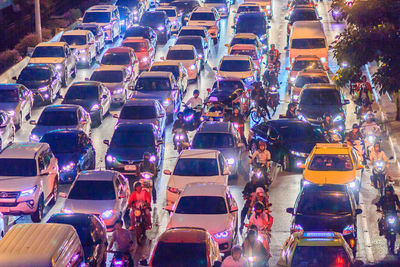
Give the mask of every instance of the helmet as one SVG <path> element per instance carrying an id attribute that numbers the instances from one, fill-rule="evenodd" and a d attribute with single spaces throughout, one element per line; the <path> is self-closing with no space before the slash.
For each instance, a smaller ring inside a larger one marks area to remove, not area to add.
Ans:
<path id="1" fill-rule="evenodd" d="M 242 251 L 242 249 L 240 245 L 236 245 L 232 247 L 231 252 L 232 254 L 236 252 L 241 253 Z"/>
<path id="2" fill-rule="evenodd" d="M 265 208 L 264 204 L 260 202 L 256 202 L 254 206 L 254 210 L 257 211 L 258 210 L 262 210 L 262 212 Z"/>
<path id="3" fill-rule="evenodd" d="M 177 115 L 178 119 L 180 117 L 183 117 L 184 116 L 183 112 L 178 112 Z"/>
<path id="4" fill-rule="evenodd" d="M 391 192 L 392 195 L 394 192 L 393 186 L 391 185 L 387 185 L 385 188 L 385 194 L 387 191 Z"/>
<path id="5" fill-rule="evenodd" d="M 195 89 L 193 92 L 193 95 L 198 94 L 199 95 L 200 94 L 199 90 Z"/>
<path id="6" fill-rule="evenodd" d="M 296 105 L 295 103 L 294 103 L 289 103 L 288 107 L 289 109 L 297 106 Z"/>
<path id="7" fill-rule="evenodd" d="M 248 237 L 253 236 L 257 236 L 257 232 L 255 230 L 251 229 L 252 230 L 249 230 L 247 235 Z"/>
<path id="8" fill-rule="evenodd" d="M 142 184 L 138 181 L 137 182 L 136 181 L 134 185 L 135 191 L 137 187 L 142 186 Z"/>
<path id="9" fill-rule="evenodd" d="M 261 88 L 261 84 L 262 86 L 261 82 L 255 82 L 251 85 L 256 88 Z"/>
<path id="10" fill-rule="evenodd" d="M 151 155 L 149 152 L 145 152 L 143 155 L 143 159 L 148 158 L 149 159 Z"/>
<path id="11" fill-rule="evenodd" d="M 331 114 L 327 112 L 326 111 L 323 115 L 324 120 L 326 117 L 331 117 Z"/>
<path id="12" fill-rule="evenodd" d="M 276 44 L 271 44 L 270 46 L 271 48 L 276 46 L 274 45 Z"/>
<path id="13" fill-rule="evenodd" d="M 356 122 L 354 125 L 353 123 L 352 129 L 359 129 L 360 128 L 358 124 Z"/>
<path id="14" fill-rule="evenodd" d="M 262 187 L 258 187 L 256 190 L 256 194 L 261 193 L 263 193 L 264 195 L 265 192 L 263 188 Z"/>

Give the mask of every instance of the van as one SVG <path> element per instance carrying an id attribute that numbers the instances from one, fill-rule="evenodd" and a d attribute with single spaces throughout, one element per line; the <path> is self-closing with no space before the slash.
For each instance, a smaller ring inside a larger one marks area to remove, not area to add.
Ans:
<path id="1" fill-rule="evenodd" d="M 315 55 L 319 57 L 325 68 L 329 67 L 328 66 L 328 47 L 325 34 L 322 25 L 320 21 L 298 21 L 293 24 L 289 40 L 290 58 L 290 65 L 294 62 L 295 57 L 302 55 Z"/>
<path id="2" fill-rule="evenodd" d="M 72 225 L 48 223 L 50 224 L 18 224 L 12 227 L 0 242 L 0 266 L 15 267 L 24 267 L 39 266 L 43 267 L 74 266 L 79 267 L 84 261 L 84 252 L 78 234 Z"/>

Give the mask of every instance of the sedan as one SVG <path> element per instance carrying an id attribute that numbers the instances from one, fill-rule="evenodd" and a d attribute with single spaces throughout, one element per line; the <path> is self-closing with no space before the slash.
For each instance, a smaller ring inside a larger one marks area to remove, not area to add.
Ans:
<path id="1" fill-rule="evenodd" d="M 217 71 L 216 79 L 227 78 L 237 78 L 242 80 L 247 88 L 251 88 L 251 86 L 257 79 L 257 70 L 255 65 L 251 57 L 246 55 L 230 55 L 228 56 L 223 56 L 220 62 L 218 70 L 215 66 L 213 69 Z"/>
<path id="2" fill-rule="evenodd" d="M 188 75 L 186 70 L 182 63 L 180 62 L 165 60 L 166 61 L 162 61 L 154 62 L 150 68 L 150 72 L 159 71 L 168 72 L 172 72 L 177 84 L 177 85 L 180 89 L 181 94 L 182 96 L 187 92 L 188 82 Z"/>
<path id="3" fill-rule="evenodd" d="M 189 80 L 193 81 L 197 80 L 200 73 L 201 66 L 201 62 L 198 56 L 195 48 L 191 45 L 175 45 L 170 47 L 167 53 L 166 59 L 171 61 L 180 62 L 184 65 L 188 74 Z M 164 61 L 164 56 L 160 58 Z"/>
<path id="4" fill-rule="evenodd" d="M 6 113 L 8 112 L 2 111 L 0 109 L 0 152 L 4 149 L 9 145 L 14 142 L 15 132 L 15 127 L 13 123 L 12 117 L 11 117 Z"/>
<path id="5" fill-rule="evenodd" d="M 152 46 L 151 42 L 149 40 L 142 37 L 130 37 L 123 41 L 122 46 L 123 47 L 128 47 L 133 49 L 134 50 L 134 54 L 139 62 L 139 71 L 148 70 L 151 65 L 153 64 L 155 56 L 155 52 L 156 48 Z"/>
<path id="6" fill-rule="evenodd" d="M 87 134 L 80 130 L 57 130 L 46 133 L 39 142 L 48 143 L 53 153 L 58 160 L 58 163 L 60 167 L 59 180 L 60 183 L 69 183 L 73 182 L 80 171 L 94 169 L 95 167 L 95 150 L 93 146 L 92 141 Z"/>
<path id="7" fill-rule="evenodd" d="M 290 15 L 285 17 L 286 20 L 288 20 L 287 31 L 287 35 L 289 36 L 291 31 L 292 25 L 297 21 L 317 21 L 322 19 L 322 17 L 319 17 L 317 11 L 314 7 L 298 7 L 300 8 L 295 8 L 291 13 L 290 11 Z"/>
<path id="8" fill-rule="evenodd" d="M 111 93 L 102 83 L 94 81 L 87 81 L 83 82 L 75 82 L 68 90 L 63 100 L 62 104 L 74 104 L 82 106 L 86 111 L 90 113 L 92 123 L 97 126 L 99 126 L 104 118 L 109 112 L 111 104 Z"/>
<path id="9" fill-rule="evenodd" d="M 97 46 L 94 36 L 92 32 L 88 30 L 70 30 L 72 31 L 67 31 L 63 33 L 60 40 L 69 44 L 70 48 L 74 50 L 77 57 L 77 64 L 83 65 L 89 67 L 90 67 L 95 60 L 97 55 Z"/>
<path id="10" fill-rule="evenodd" d="M 83 130 L 89 136 L 91 132 L 91 121 L 90 114 L 84 110 L 85 109 L 78 105 L 70 105 L 64 104 L 62 105 L 54 105 L 46 107 L 42 112 L 37 122 L 31 119 L 30 124 L 36 126 L 32 130 L 29 139 L 33 142 L 39 142 L 45 133 L 55 130 L 62 129 L 72 129 Z"/>
<path id="11" fill-rule="evenodd" d="M 139 61 L 135 53 L 134 49 L 127 47 L 116 47 L 114 48 L 110 48 L 106 51 L 101 60 L 101 66 L 119 66 L 126 67 L 129 73 L 133 80 L 139 75 Z"/>
<path id="12" fill-rule="evenodd" d="M 175 44 L 182 44 L 193 45 L 195 48 L 197 52 L 198 56 L 201 60 L 202 68 L 204 68 L 204 66 L 207 62 L 210 49 L 207 42 L 205 41 L 203 37 L 199 36 L 192 36 L 188 35 L 190 36 L 181 36 L 176 40 Z"/>

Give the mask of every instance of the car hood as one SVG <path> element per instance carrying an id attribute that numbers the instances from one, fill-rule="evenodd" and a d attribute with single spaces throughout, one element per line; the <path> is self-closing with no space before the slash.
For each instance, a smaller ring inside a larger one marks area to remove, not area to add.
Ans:
<path id="1" fill-rule="evenodd" d="M 155 153 L 155 148 L 153 147 L 149 147 L 129 148 L 120 148 L 110 147 L 107 153 L 119 159 L 125 160 L 140 161 L 143 159 L 143 154 L 146 152 Z"/>
<path id="2" fill-rule="evenodd" d="M 231 214 L 227 213 L 228 214 L 209 215 L 199 214 L 200 215 L 192 214 L 181 214 L 173 213 L 168 224 L 167 229 L 171 228 L 182 227 L 194 227 L 206 229 L 212 235 L 216 233 L 224 231 L 230 228 L 233 217 Z"/>
<path id="3" fill-rule="evenodd" d="M 4 110 L 7 111 L 11 110 L 15 110 L 15 109 L 18 104 L 17 102 L 10 102 L 4 103 L 5 102 L 1 103 L 0 104 L 0 110 Z"/>
<path id="4" fill-rule="evenodd" d="M 220 184 L 227 185 L 228 181 L 228 177 L 226 175 L 210 176 L 183 176 L 171 175 L 168 184 L 168 186 L 181 190 L 189 183 L 197 183 L 212 182 Z"/>
<path id="5" fill-rule="evenodd" d="M 154 119 L 142 119 L 138 120 L 140 119 L 135 120 L 131 119 L 119 119 L 117 124 L 122 123 L 139 123 L 146 124 L 148 123 L 157 124 L 157 120 L 158 121 L 155 117 Z"/>
<path id="6" fill-rule="evenodd" d="M 121 82 L 117 83 L 102 83 L 112 92 L 117 89 L 125 87 L 123 86 L 125 85 Z"/>
<path id="7" fill-rule="evenodd" d="M 169 91 L 134 91 L 132 97 L 140 99 L 155 99 L 160 100 L 161 104 L 163 100 L 169 97 L 170 97 L 171 92 Z"/>
<path id="8" fill-rule="evenodd" d="M 33 187 L 39 183 L 40 178 L 37 176 L 31 176 L 27 177 L 23 176 L 24 177 L 16 176 L 11 176 L 7 177 L 3 176 L 0 176 L 0 185 L 1 191 L 20 191 L 28 189 Z"/>
<path id="9" fill-rule="evenodd" d="M 77 163 L 80 157 L 80 154 L 78 153 L 55 153 L 53 152 L 58 161 L 58 164 L 60 167 L 61 170 L 63 166 L 67 165 L 72 162 L 75 163 Z"/>
<path id="10" fill-rule="evenodd" d="M 305 231 L 332 231 L 342 233 L 345 226 L 350 225 L 354 223 L 352 214 L 348 214 L 344 215 L 295 215 L 295 224 L 300 224 Z"/>
<path id="11" fill-rule="evenodd" d="M 243 79 L 249 77 L 250 77 L 254 74 L 250 71 L 236 72 L 224 71 L 220 71 L 220 69 L 217 73 L 217 76 L 230 78 L 234 78 Z"/>
<path id="12" fill-rule="evenodd" d="M 78 129 L 76 125 L 70 125 L 66 126 L 61 125 L 57 126 L 37 126 L 32 130 L 31 134 L 35 134 L 36 135 L 40 138 L 46 133 L 54 130 L 63 129 Z"/>
<path id="13" fill-rule="evenodd" d="M 114 209 L 116 202 L 116 200 L 82 200 L 70 199 L 66 199 L 64 205 L 64 209 L 66 209 L 70 210 L 75 213 L 94 214 L 100 214 L 105 211 L 110 209 Z"/>
<path id="14" fill-rule="evenodd" d="M 64 62 L 65 58 L 61 57 L 40 57 L 36 58 L 32 58 L 29 60 L 29 64 L 47 63 L 50 64 L 60 64 Z"/>
<path id="15" fill-rule="evenodd" d="M 46 80 L 28 81 L 22 81 L 18 80 L 17 83 L 23 84 L 25 86 L 29 89 L 34 90 L 32 89 L 37 89 L 41 87 L 49 85 L 50 80 Z"/>
<path id="16" fill-rule="evenodd" d="M 355 170 L 345 171 L 315 171 L 309 170 L 308 168 L 303 171 L 303 175 L 304 179 L 312 183 L 321 184 L 346 184 L 352 182 L 356 179 L 356 174 L 357 174 Z"/>
<path id="17" fill-rule="evenodd" d="M 225 158 L 226 159 L 230 158 L 234 158 L 236 159 L 238 155 L 238 149 L 236 148 L 216 148 L 216 150 L 220 151 L 223 155 Z"/>
<path id="18" fill-rule="evenodd" d="M 324 113 L 328 112 L 328 113 L 333 115 L 337 114 L 342 111 L 342 109 L 340 105 L 299 105 L 299 107 L 298 112 L 304 115 L 304 116 L 308 118 L 315 119 L 321 118 L 321 122 L 324 114 Z"/>
<path id="19" fill-rule="evenodd" d="M 74 104 L 82 106 L 87 112 L 90 112 L 91 107 L 95 104 L 98 104 L 98 101 L 96 100 L 77 99 L 76 99 L 64 99 L 62 103 L 63 104 Z"/>
<path id="20" fill-rule="evenodd" d="M 203 21 L 199 20 L 193 21 L 190 20 L 187 24 L 189 26 L 201 26 L 210 27 L 215 26 L 215 21 Z"/>
<path id="21" fill-rule="evenodd" d="M 291 142 L 285 142 L 286 145 L 288 150 L 292 150 L 298 152 L 306 153 L 310 153 L 314 147 L 317 142 L 313 141 L 293 141 Z"/>

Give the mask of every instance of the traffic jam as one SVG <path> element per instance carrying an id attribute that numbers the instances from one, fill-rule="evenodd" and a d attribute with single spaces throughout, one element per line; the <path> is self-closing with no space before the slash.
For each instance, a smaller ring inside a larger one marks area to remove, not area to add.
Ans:
<path id="1" fill-rule="evenodd" d="M 29 61 L 11 83 L 0 84 L 0 266 L 303 266 L 371 266 L 385 259 L 389 267 L 398 265 L 396 238 L 400 225 L 397 213 L 400 205 L 390 173 L 395 157 L 383 128 L 368 73 L 363 73 L 351 89 L 337 86 L 333 78 L 338 67 L 332 51 L 332 41 L 347 26 L 337 10 L 332 10 L 329 2 L 306 0 L 279 1 L 271 0 L 116 0 L 92 6 L 85 11 L 74 28 L 63 31 L 56 40 L 39 43 L 29 55 Z"/>

